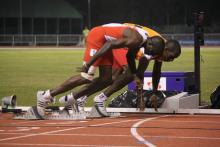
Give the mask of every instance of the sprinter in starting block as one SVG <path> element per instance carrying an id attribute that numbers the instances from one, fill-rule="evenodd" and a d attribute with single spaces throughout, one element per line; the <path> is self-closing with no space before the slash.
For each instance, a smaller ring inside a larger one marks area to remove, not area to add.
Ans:
<path id="1" fill-rule="evenodd" d="M 108 94 L 102 93 L 94 98 L 95 105 L 98 112 L 104 116 L 108 116 L 105 108 L 104 103 L 109 95 L 115 92 L 123 87 L 128 83 L 134 79 L 138 83 L 142 83 L 142 79 L 137 71 L 135 64 L 134 59 L 140 47 L 143 47 L 144 53 L 149 54 L 144 56 L 147 60 L 155 59 L 158 67 L 155 71 L 156 75 L 155 82 L 156 88 L 159 81 L 162 62 L 160 61 L 173 61 L 173 59 L 179 56 L 181 52 L 179 42 L 172 40 L 167 42 L 165 47 L 164 39 L 159 35 L 157 34 L 152 37 L 150 36 L 151 31 L 145 30 L 139 26 L 135 25 L 131 26 L 123 24 L 109 24 L 98 27 L 96 27 L 90 31 L 87 41 L 87 47 L 84 58 L 85 64 L 82 66 L 80 80 L 83 76 L 84 79 L 78 83 L 73 80 L 75 77 L 71 78 L 58 87 L 57 88 L 45 91 L 39 91 L 37 94 L 37 112 L 43 117 L 45 116 L 46 108 L 53 100 L 53 97 L 59 94 L 69 90 L 81 84 L 90 83 L 82 88 L 79 92 L 70 94 L 66 96 L 60 98 L 60 102 L 64 104 L 68 107 L 74 110 L 77 103 L 77 109 L 80 110 L 84 105 L 88 96 L 94 93 L 103 89 L 112 84 L 112 73 L 113 57 L 124 57 L 125 61 L 128 61 L 128 67 L 126 71 L 120 76 L 124 77 L 125 81 L 120 80 L 122 79 L 116 78 L 118 82 L 113 82 L 113 84 L 110 88 Z M 96 78 L 91 81 L 90 77 L 91 77 L 90 71 L 92 66 L 98 66 L 100 75 Z M 114 51 L 122 49 L 120 47 L 126 48 L 128 53 L 126 55 L 122 55 L 119 53 L 114 53 Z M 147 62 L 146 61 L 145 66 L 144 72 L 149 62 Z M 140 74 L 143 75 L 143 72 Z M 126 75 L 129 74 L 130 76 Z M 153 89 L 156 90 L 157 88 Z"/>
<path id="2" fill-rule="evenodd" d="M 125 86 L 132 81 L 135 80 L 137 87 L 140 91 L 139 94 L 142 95 L 143 83 L 144 72 L 148 66 L 150 60 L 154 60 L 153 77 L 153 92 L 156 94 L 158 85 L 160 78 L 161 73 L 162 61 L 171 62 L 181 54 L 181 48 L 179 43 L 175 40 L 170 40 L 163 44 L 162 42 L 166 40 L 161 35 L 153 30 L 146 27 L 141 26 L 133 24 L 123 24 L 137 30 L 144 32 L 147 38 L 142 45 L 144 53 L 139 60 L 138 70 L 136 68 L 134 60 L 135 56 L 133 50 L 129 47 L 127 55 L 128 67 L 126 71 L 122 74 L 102 93 L 96 96 L 94 100 L 99 102 L 97 104 L 99 110 L 104 114 L 107 112 L 104 106 L 104 103 L 108 97 Z M 111 45 L 113 46 L 118 43 L 121 45 L 124 45 L 119 43 L 125 41 L 122 39 L 117 40 L 109 40 L 109 45 L 107 47 L 103 47 L 91 58 L 89 62 L 87 62 L 86 66 L 82 67 L 82 71 L 86 72 L 90 66 L 102 57 L 107 52 L 112 51 L 114 56 L 120 56 L 120 54 L 114 54 L 115 49 Z M 157 103 L 157 98 L 154 94 L 151 98 L 153 102 L 152 104 L 156 109 Z M 118 27 L 121 25 L 115 24 L 109 24 L 108 27 Z M 90 84 L 91 88 L 97 84 L 95 81 Z M 143 111 L 144 104 L 140 104 L 139 106 Z M 78 97 L 83 91 L 82 89 L 81 93 L 75 94 L 75 97 Z M 103 66 L 103 68 L 108 68 L 107 66 Z M 143 99 L 139 102 L 143 103 Z M 144 98 L 141 95 L 140 98 Z"/>

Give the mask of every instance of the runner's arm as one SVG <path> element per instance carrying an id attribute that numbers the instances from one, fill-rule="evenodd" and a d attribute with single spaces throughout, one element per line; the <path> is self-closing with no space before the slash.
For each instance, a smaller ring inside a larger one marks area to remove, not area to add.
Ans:
<path id="1" fill-rule="evenodd" d="M 148 66 L 150 61 L 144 56 L 143 56 L 139 58 L 139 61 L 137 71 L 137 76 L 141 79 L 143 80 L 144 78 L 144 73 L 146 70 Z"/>
<path id="2" fill-rule="evenodd" d="M 161 75 L 161 72 L 162 62 L 160 62 L 156 60 L 155 60 L 153 68 L 152 78 L 153 88 L 153 92 L 156 92 L 157 90 Z"/>

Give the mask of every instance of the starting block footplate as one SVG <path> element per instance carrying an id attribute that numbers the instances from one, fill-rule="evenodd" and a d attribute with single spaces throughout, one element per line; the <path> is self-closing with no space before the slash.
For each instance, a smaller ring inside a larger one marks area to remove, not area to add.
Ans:
<path id="1" fill-rule="evenodd" d="M 50 120 L 83 120 L 89 118 L 99 118 L 104 117 L 103 115 L 99 113 L 95 107 L 92 107 L 90 110 L 90 111 L 77 112 L 73 111 L 69 111 L 65 109 L 47 109 L 46 113 L 47 113 L 44 117 L 40 116 L 37 111 L 37 107 L 36 106 L 32 106 L 26 111 L 21 112 L 23 113 L 16 113 L 14 117 L 14 119 L 34 120 L 43 120 L 41 119 Z M 108 117 L 119 117 L 120 115 L 120 113 L 118 112 L 108 112 Z"/>

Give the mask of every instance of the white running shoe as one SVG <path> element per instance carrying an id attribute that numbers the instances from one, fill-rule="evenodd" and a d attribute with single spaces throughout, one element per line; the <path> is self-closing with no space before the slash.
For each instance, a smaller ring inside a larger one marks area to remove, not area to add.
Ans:
<path id="1" fill-rule="evenodd" d="M 77 104 L 79 112 L 85 112 L 84 109 L 87 99 L 87 96 L 84 96 L 77 99 Z"/>
<path id="2" fill-rule="evenodd" d="M 105 104 L 105 102 L 107 98 L 104 93 L 100 93 L 102 94 L 95 96 L 94 100 L 95 106 L 95 107 L 100 114 L 101 115 L 104 117 L 108 117 L 109 116 L 106 109 Z"/>
<path id="3" fill-rule="evenodd" d="M 67 110 L 71 110 L 76 112 L 80 111 L 77 109 L 77 104 L 75 99 L 72 92 L 71 94 L 70 92 L 70 94 L 63 96 L 59 99 L 59 101 L 61 104 L 65 104 L 64 105 Z"/>
<path id="4" fill-rule="evenodd" d="M 37 110 L 40 116 L 43 117 L 46 115 L 45 112 L 46 108 L 50 103 L 54 103 L 55 102 L 55 98 L 54 98 L 50 95 L 50 91 L 48 90 L 46 91 L 38 91 L 37 94 Z"/>

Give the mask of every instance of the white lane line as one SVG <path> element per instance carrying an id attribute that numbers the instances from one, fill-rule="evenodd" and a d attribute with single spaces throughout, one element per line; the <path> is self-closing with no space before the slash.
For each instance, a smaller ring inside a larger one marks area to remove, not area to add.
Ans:
<path id="1" fill-rule="evenodd" d="M 22 132 L 34 130 L 40 129 L 40 127 L 16 127 L 15 129 L 11 130 L 6 130 L 9 132 Z"/>
<path id="2" fill-rule="evenodd" d="M 213 118 L 219 118 L 220 116 L 220 115 L 216 114 L 211 115 L 207 114 L 203 115 L 204 114 L 195 115 L 197 114 L 193 115 L 191 115 L 187 114 L 189 115 L 185 114 L 187 115 L 183 114 L 178 114 L 180 115 L 176 114 L 178 115 L 173 115 L 171 116 L 178 117 L 184 117 L 182 116 L 187 117 L 200 117 Z M 209 110 L 208 108 L 207 110 Z"/>
<path id="3" fill-rule="evenodd" d="M 137 139 L 140 144 L 142 144 L 146 145 L 150 147 L 156 147 L 156 145 L 155 145 L 150 142 L 146 140 L 141 136 L 138 134 L 137 129 L 142 123 L 156 119 L 164 117 L 166 117 L 169 115 L 164 115 L 166 116 L 162 116 L 150 118 L 144 119 L 135 123 L 136 124 L 132 124 L 134 125 L 132 126 L 130 131 L 131 131 L 132 136 L 133 136 Z"/>
<path id="4" fill-rule="evenodd" d="M 12 146 L 41 146 L 39 147 L 45 146 L 60 147 L 76 147 L 74 146 L 79 147 L 95 147 L 100 146 L 104 147 L 107 145 L 88 145 L 72 144 L 35 144 L 19 143 L 0 143 L 0 145 L 2 145 L 7 146 L 5 145 Z M 109 146 L 109 145 L 106 147 L 137 147 L 135 146 Z"/>
<path id="5" fill-rule="evenodd" d="M 182 120 L 178 121 L 172 120 L 154 120 L 157 122 L 163 122 L 176 123 L 201 123 L 199 124 L 203 123 L 216 124 L 220 124 L 220 122 L 218 121 L 186 121 Z"/>
<path id="6" fill-rule="evenodd" d="M 23 138 L 35 136 L 48 134 L 52 133 L 56 133 L 61 132 L 73 130 L 85 128 L 89 127 L 87 126 L 83 126 L 85 127 L 77 127 L 64 129 L 52 131 L 49 131 L 36 134 L 30 134 L 16 137 L 12 137 L 1 139 L 0 138 L 0 142 L 2 141 L 11 140 Z M 111 124 L 122 123 L 134 121 L 137 121 L 141 119 L 134 119 L 132 120 L 119 121 L 108 123 L 104 123 L 93 125 L 89 125 L 92 126 L 102 126 Z"/>
<path id="7" fill-rule="evenodd" d="M 119 135 L 111 134 L 107 135 L 103 134 L 81 134 L 73 133 L 70 133 L 66 134 L 42 134 L 45 136 L 78 136 L 95 137 L 131 137 L 131 135 L 117 134 Z M 154 138 L 169 139 L 191 139 L 208 140 L 220 140 L 220 137 L 199 137 L 193 136 L 195 137 L 191 136 L 192 137 L 186 136 L 159 136 L 145 135 L 141 136 L 144 137 Z M 0 135 L 3 134 L 2 135 L 6 134 L 4 135 L 15 135 L 24 134 L 22 135 L 26 134 L 30 134 L 28 135 L 33 134 L 38 135 L 37 133 L 0 133 Z"/>
<path id="8" fill-rule="evenodd" d="M 144 135 L 144 137 L 160 138 L 167 139 L 192 139 L 207 140 L 220 140 L 219 136 L 218 138 L 216 137 L 195 137 L 181 136 L 154 136 Z"/>
<path id="9" fill-rule="evenodd" d="M 69 125 L 79 123 L 84 123 L 89 121 L 65 121 L 63 122 L 54 122 L 46 123 L 44 124 L 51 125 Z"/>
<path id="10" fill-rule="evenodd" d="M 20 124 L 31 123 L 32 125 L 33 121 L 27 121 L 19 122 L 21 121 L 17 122 L 12 122 L 11 124 L 15 125 Z M 38 120 L 38 122 L 42 121 L 46 121 L 44 120 Z"/>
<path id="11" fill-rule="evenodd" d="M 36 134 L 32 134 L 15 137 L 11 137 L 2 139 L 0 139 L 0 143 L 2 141 L 10 140 L 13 140 L 23 138 L 35 136 L 40 135 L 47 133 L 55 132 L 56 131 L 53 131 L 49 132 L 45 132 Z M 76 128 L 71 128 L 60 130 L 57 131 L 65 131 L 77 129 L 84 128 L 82 127 L 78 127 Z"/>

